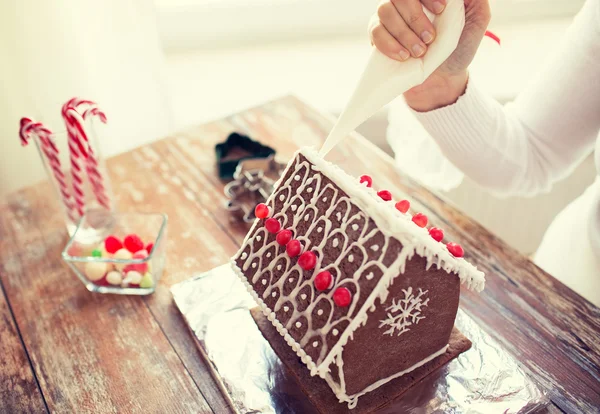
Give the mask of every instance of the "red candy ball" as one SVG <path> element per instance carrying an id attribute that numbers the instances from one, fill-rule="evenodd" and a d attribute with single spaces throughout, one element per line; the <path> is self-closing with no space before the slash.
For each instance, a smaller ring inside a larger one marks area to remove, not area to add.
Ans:
<path id="1" fill-rule="evenodd" d="M 131 234 L 126 236 L 123 243 L 125 248 L 132 253 L 136 253 L 140 250 L 144 249 L 144 244 L 140 238 L 140 237 L 134 234 Z"/>
<path id="2" fill-rule="evenodd" d="M 278 233 L 281 228 L 281 225 L 278 220 L 273 218 L 270 218 L 265 221 L 265 228 L 266 228 L 268 232 L 273 233 L 273 234 Z"/>
<path id="3" fill-rule="evenodd" d="M 392 199 L 392 195 L 389 191 L 385 190 L 380 190 L 377 194 L 379 197 L 385 201 L 391 201 Z"/>
<path id="4" fill-rule="evenodd" d="M 432 238 L 437 241 L 440 242 L 442 241 L 444 237 L 444 233 L 443 230 L 435 227 L 433 227 L 429 229 L 429 233 Z"/>
<path id="5" fill-rule="evenodd" d="M 119 239 L 114 236 L 111 235 L 106 238 L 104 242 L 105 249 L 108 253 L 113 254 L 117 251 L 123 248 L 123 244 Z"/>
<path id="6" fill-rule="evenodd" d="M 338 288 L 337 288 L 333 294 L 333 300 L 335 304 L 339 307 L 345 307 L 349 306 L 352 300 L 352 296 L 350 291 L 346 288 L 342 287 Z"/>
<path id="7" fill-rule="evenodd" d="M 149 253 L 151 253 L 154 245 L 153 244 L 152 242 L 147 244 L 145 250 Z"/>
<path id="8" fill-rule="evenodd" d="M 269 208 L 266 204 L 262 203 L 259 203 L 255 208 L 255 216 L 260 219 L 263 219 L 268 217 L 270 213 L 270 209 Z"/>
<path id="9" fill-rule="evenodd" d="M 464 254 L 464 250 L 459 244 L 451 242 L 446 244 L 446 246 L 449 252 L 454 256 L 458 258 L 462 258 Z"/>
<path id="10" fill-rule="evenodd" d="M 301 268 L 308 271 L 313 269 L 316 265 L 317 259 L 316 255 L 312 252 L 308 251 L 301 254 L 298 260 L 298 264 L 299 264 Z"/>
<path id="11" fill-rule="evenodd" d="M 407 213 L 410 207 L 410 202 L 407 200 L 404 200 L 400 201 L 395 204 L 395 208 L 399 211 L 403 213 Z"/>
<path id="12" fill-rule="evenodd" d="M 372 179 L 370 176 L 366 175 L 362 175 L 360 178 L 360 182 L 361 184 L 366 183 L 366 185 L 368 188 L 372 187 Z"/>
<path id="13" fill-rule="evenodd" d="M 295 257 L 299 255 L 301 251 L 302 247 L 300 242 L 298 240 L 294 239 L 290 241 L 289 241 L 286 246 L 286 250 L 287 254 L 291 257 Z"/>
<path id="14" fill-rule="evenodd" d="M 417 225 L 420 227 L 424 228 L 427 225 L 428 221 L 428 220 L 427 216 L 421 213 L 417 213 L 412 217 L 412 221 Z"/>
<path id="15" fill-rule="evenodd" d="M 325 270 L 320 272 L 319 272 L 315 278 L 314 283 L 315 288 L 320 291 L 323 291 L 328 289 L 332 286 L 333 278 L 330 272 Z"/>
<path id="16" fill-rule="evenodd" d="M 287 245 L 287 244 L 292 238 L 292 233 L 289 229 L 284 229 L 277 233 L 276 240 L 278 244 L 283 245 Z"/>

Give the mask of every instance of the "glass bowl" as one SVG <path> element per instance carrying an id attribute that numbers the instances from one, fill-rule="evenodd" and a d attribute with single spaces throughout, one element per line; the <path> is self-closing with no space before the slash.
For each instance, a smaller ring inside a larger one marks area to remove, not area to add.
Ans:
<path id="1" fill-rule="evenodd" d="M 91 292 L 133 295 L 147 295 L 153 293 L 164 269 L 166 260 L 167 218 L 166 214 L 144 213 L 112 213 L 109 220 L 103 220 L 103 225 L 99 227 L 95 218 L 85 214 L 82 218 L 62 253 L 62 258 L 73 270 L 77 276 Z M 144 248 L 132 247 L 136 243 L 124 243 L 123 247 L 115 252 L 114 243 L 107 249 L 105 243 L 107 236 L 115 236 L 123 245 L 126 235 L 138 235 Z"/>

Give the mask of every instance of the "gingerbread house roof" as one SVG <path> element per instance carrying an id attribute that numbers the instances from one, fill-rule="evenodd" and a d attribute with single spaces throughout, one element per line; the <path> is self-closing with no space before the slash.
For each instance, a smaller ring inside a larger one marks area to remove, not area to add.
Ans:
<path id="1" fill-rule="evenodd" d="M 313 374 L 325 378 L 331 364 L 358 327 L 367 322 L 369 310 L 375 310 L 377 298 L 385 302 L 390 284 L 404 273 L 406 262 L 416 254 L 427 259 L 427 268 L 435 266 L 458 278 L 469 290 L 482 291 L 485 281 L 484 274 L 467 261 L 451 254 L 445 244 L 434 240 L 427 229 L 414 224 L 412 215 L 396 210 L 394 202 L 386 201 L 375 191 L 322 158 L 315 150 L 306 148 L 297 152 L 286 168 L 267 204 L 281 229 L 291 229 L 295 239 L 299 241 L 304 251 L 313 251 L 318 259 L 315 265 L 308 270 L 298 264 L 298 259 L 286 253 L 286 246 L 277 242 L 276 229 L 266 229 L 263 220 L 256 220 L 232 262 L 233 268 L 268 318 Z M 333 274 L 333 288 L 322 292 L 314 287 L 315 276 L 324 270 Z M 347 287 L 352 296 L 350 306 L 342 308 L 336 306 L 333 296 L 335 289 L 341 286 Z"/>

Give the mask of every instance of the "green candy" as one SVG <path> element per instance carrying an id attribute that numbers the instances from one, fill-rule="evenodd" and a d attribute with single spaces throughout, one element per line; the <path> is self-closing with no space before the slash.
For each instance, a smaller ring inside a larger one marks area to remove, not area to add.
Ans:
<path id="1" fill-rule="evenodd" d="M 91 254 L 92 257 L 102 257 L 102 252 L 100 250 L 96 249 L 92 251 Z"/>
<path id="2" fill-rule="evenodd" d="M 152 288 L 154 284 L 153 281 L 152 275 L 148 272 L 146 272 L 143 277 L 140 283 L 140 288 Z"/>

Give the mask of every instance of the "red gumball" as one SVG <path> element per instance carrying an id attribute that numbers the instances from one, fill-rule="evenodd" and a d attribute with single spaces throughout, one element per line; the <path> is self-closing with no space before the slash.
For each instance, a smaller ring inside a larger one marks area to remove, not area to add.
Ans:
<path id="1" fill-rule="evenodd" d="M 151 242 L 147 244 L 145 249 L 149 254 L 152 253 L 152 248 L 153 250 L 154 244 Z"/>
<path id="2" fill-rule="evenodd" d="M 446 244 L 446 246 L 449 252 L 454 256 L 458 258 L 462 258 L 464 254 L 464 250 L 459 244 L 451 242 Z"/>
<path id="3" fill-rule="evenodd" d="M 294 239 L 290 241 L 289 241 L 286 246 L 286 250 L 287 254 L 291 257 L 295 257 L 299 255 L 301 251 L 302 247 L 300 242 L 298 240 Z"/>
<path id="4" fill-rule="evenodd" d="M 298 264 L 299 264 L 301 268 L 308 271 L 313 269 L 316 265 L 317 259 L 316 255 L 312 252 L 308 251 L 301 254 L 298 260 Z"/>
<path id="5" fill-rule="evenodd" d="M 387 190 L 380 190 L 377 194 L 379 197 L 385 201 L 391 201 L 392 199 L 392 194 Z"/>
<path id="6" fill-rule="evenodd" d="M 339 287 L 341 288 L 337 288 L 333 294 L 333 300 L 335 304 L 339 307 L 345 307 L 349 306 L 352 300 L 352 296 L 350 291 L 347 288 L 343 287 Z"/>
<path id="7" fill-rule="evenodd" d="M 407 213 L 410 207 L 410 202 L 407 200 L 401 200 L 395 204 L 395 208 L 402 213 Z"/>
<path id="8" fill-rule="evenodd" d="M 123 248 L 123 244 L 117 237 L 110 235 L 105 239 L 104 244 L 106 252 L 113 254 L 117 251 Z"/>
<path id="9" fill-rule="evenodd" d="M 314 283 L 315 288 L 320 291 L 323 291 L 328 289 L 331 288 L 333 282 L 333 278 L 330 272 L 325 270 L 320 272 L 319 272 L 315 278 Z"/>
<path id="10" fill-rule="evenodd" d="M 131 234 L 126 236 L 123 243 L 125 248 L 132 253 L 135 253 L 143 249 L 144 249 L 144 244 L 139 236 L 135 234 Z"/>
<path id="11" fill-rule="evenodd" d="M 274 234 L 278 233 L 281 228 L 281 225 L 277 219 L 274 218 L 270 218 L 265 221 L 265 227 L 267 231 Z"/>
<path id="12" fill-rule="evenodd" d="M 266 204 L 262 203 L 259 203 L 255 208 L 255 216 L 260 219 L 263 219 L 268 217 L 270 213 L 270 209 L 269 208 Z"/>
<path id="13" fill-rule="evenodd" d="M 440 242 L 442 241 L 444 237 L 444 233 L 443 230 L 435 227 L 433 227 L 429 229 L 429 233 L 432 238 L 437 241 Z"/>
<path id="14" fill-rule="evenodd" d="M 427 226 L 428 220 L 427 216 L 421 213 L 417 213 L 412 217 L 412 221 L 417 225 L 423 228 Z"/>
<path id="15" fill-rule="evenodd" d="M 360 178 L 360 182 L 361 184 L 366 183 L 366 187 L 370 188 L 371 186 L 372 188 L 372 179 L 370 176 L 366 175 L 362 175 Z"/>
<path id="16" fill-rule="evenodd" d="M 287 245 L 288 243 L 292 238 L 292 233 L 289 229 L 284 229 L 277 233 L 276 240 L 279 245 Z"/>

